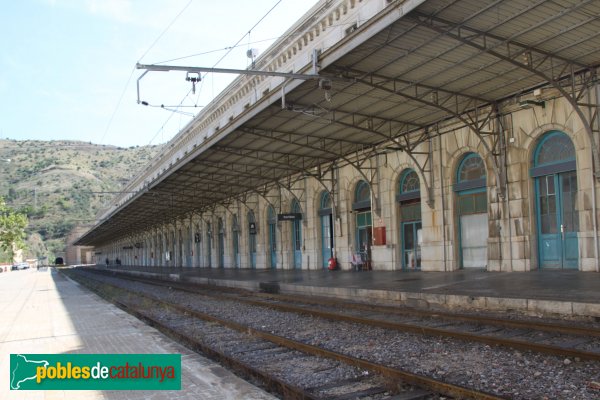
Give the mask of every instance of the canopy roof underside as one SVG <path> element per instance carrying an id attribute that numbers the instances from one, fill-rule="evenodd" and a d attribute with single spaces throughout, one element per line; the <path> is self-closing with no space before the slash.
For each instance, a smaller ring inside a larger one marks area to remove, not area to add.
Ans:
<path id="1" fill-rule="evenodd" d="M 535 88 L 549 86 L 573 94 L 589 75 L 594 79 L 600 60 L 600 1 L 465 0 L 434 0 L 425 2 L 322 69 L 319 75 L 336 77 L 330 90 L 320 89 L 317 81 L 306 81 L 285 95 L 285 108 L 278 97 L 273 99 L 272 104 L 157 183 L 138 195 L 88 232 L 76 244 L 97 245 L 210 209 L 218 204 L 226 205 L 253 193 L 264 193 L 292 176 L 318 175 L 317 171 L 335 162 L 339 165 L 358 162 L 361 157 L 392 149 L 409 151 L 432 135 L 441 134 L 439 127 L 447 121 L 456 121 L 477 130 L 481 126 L 476 117 L 484 109 L 491 109 Z"/>

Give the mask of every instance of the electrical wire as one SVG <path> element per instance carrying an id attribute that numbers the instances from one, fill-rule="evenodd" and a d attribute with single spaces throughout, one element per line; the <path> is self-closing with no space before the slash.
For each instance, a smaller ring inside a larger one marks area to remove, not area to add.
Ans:
<path id="1" fill-rule="evenodd" d="M 234 48 L 238 47 L 247 35 L 249 35 L 251 31 L 259 25 L 270 13 L 280 4 L 282 0 L 278 0 L 265 15 L 258 20 L 248 31 L 248 32 L 243 35 L 217 62 L 213 65 L 213 68 L 217 66 L 225 57 L 229 55 Z M 201 91 L 200 89 L 197 97 L 196 102 L 198 102 L 200 95 Z M 206 72 L 202 77 L 206 76 Z M 203 85 L 199 88 L 202 89 Z"/>
<path id="2" fill-rule="evenodd" d="M 214 68 L 230 54 L 232 50 L 239 46 L 246 36 L 248 35 L 280 4 L 282 0 L 278 0 L 267 12 L 267 13 L 256 22 L 234 45 L 227 48 L 227 52 L 217 60 L 213 66 Z M 165 126 L 175 113 L 192 114 L 190 113 L 184 113 L 177 110 L 179 107 L 183 106 L 183 103 L 189 95 L 192 90 L 190 89 L 182 99 L 177 107 L 169 108 L 160 107 L 172 113 L 163 124 L 150 141 L 150 145 L 162 130 L 163 131 Z M 205 80 L 204 78 L 208 73 L 203 73 L 200 85 L 197 91 L 198 93 L 195 104 L 197 104 L 203 89 Z M 184 11 L 182 10 L 175 19 Z M 189 6 L 189 2 L 184 9 Z M 170 27 L 175 20 L 168 26 Z M 143 55 L 145 56 L 149 50 Z M 155 43 L 159 40 L 157 39 Z"/>
<path id="3" fill-rule="evenodd" d="M 138 62 L 142 60 L 155 45 L 170 28 L 189 6 L 193 1 L 194 0 L 190 0 L 183 8 L 174 18 L 169 24 L 155 40 L 139 59 Z"/>
<path id="4" fill-rule="evenodd" d="M 130 83 L 135 70 L 135 66 L 131 72 L 127 81 L 120 96 L 115 108 L 111 116 L 99 143 L 102 144 L 111 126 L 115 116 L 121 104 L 128 87 Z"/>
<path id="5" fill-rule="evenodd" d="M 133 75 L 136 68 L 134 67 L 131 72 L 128 78 L 124 88 L 115 107 L 99 143 L 102 144 L 112 125 L 112 123 L 119 109 L 125 94 L 130 83 Z M 140 60 L 145 57 L 148 53 L 156 44 L 162 37 L 170 28 L 181 15 L 189 6 L 194 0 L 190 0 L 155 40 L 147 50 L 143 54 L 139 59 Z"/>

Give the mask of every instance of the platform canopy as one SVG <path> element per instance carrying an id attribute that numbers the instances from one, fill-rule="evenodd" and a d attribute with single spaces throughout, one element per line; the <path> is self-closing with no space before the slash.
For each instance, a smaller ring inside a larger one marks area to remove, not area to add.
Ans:
<path id="1" fill-rule="evenodd" d="M 429 0 L 408 2 L 393 1 L 376 17 L 348 31 L 343 40 L 321 53 L 319 75 L 332 80 L 306 80 L 290 85 L 283 102 L 279 90 L 252 116 L 197 151 L 183 163 L 122 204 L 77 241 L 82 245 L 99 245 L 197 213 L 205 212 L 218 204 L 225 206 L 254 193 L 262 194 L 297 177 L 314 176 L 319 180 L 331 167 L 351 164 L 360 169 L 363 161 L 376 154 L 397 151 L 413 154 L 418 145 L 459 125 L 469 127 L 495 157 L 499 155 L 498 134 L 486 128 L 490 120 L 502 116 L 505 107 L 541 104 L 537 99 L 523 96 L 537 89 L 551 89 L 569 101 L 588 126 L 588 135 L 594 136 L 587 112 L 585 91 L 595 83 L 600 62 L 600 2 L 571 0 L 552 1 L 510 0 Z M 403 3 L 403 14 L 396 12 Z"/>

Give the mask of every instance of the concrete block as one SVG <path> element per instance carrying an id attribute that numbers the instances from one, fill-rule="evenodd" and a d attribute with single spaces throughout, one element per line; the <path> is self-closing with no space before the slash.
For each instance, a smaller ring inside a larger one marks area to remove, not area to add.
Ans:
<path id="1" fill-rule="evenodd" d="M 572 304 L 573 316 L 596 317 L 600 317 L 600 304 L 596 303 L 581 303 L 573 302 Z"/>
<path id="2" fill-rule="evenodd" d="M 446 304 L 451 308 L 468 308 L 481 309 L 485 308 L 486 304 L 486 297 L 476 296 L 452 295 L 448 294 L 446 297 Z"/>
<path id="3" fill-rule="evenodd" d="M 527 299 L 502 298 L 490 297 L 486 297 L 486 304 L 487 308 L 491 310 L 506 311 L 516 310 L 517 311 L 527 311 Z"/>
<path id="4" fill-rule="evenodd" d="M 535 314 L 550 314 L 573 315 L 572 302 L 568 302 L 547 300 L 527 299 L 528 304 L 527 308 L 528 312 Z"/>

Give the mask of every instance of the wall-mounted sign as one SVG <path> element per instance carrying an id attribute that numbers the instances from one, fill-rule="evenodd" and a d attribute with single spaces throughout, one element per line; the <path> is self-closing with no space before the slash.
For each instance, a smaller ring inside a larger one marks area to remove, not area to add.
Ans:
<path id="1" fill-rule="evenodd" d="M 123 246 L 123 250 L 128 250 L 133 249 L 133 246 Z"/>
<path id="2" fill-rule="evenodd" d="M 295 221 L 302 220 L 302 214 L 300 213 L 286 213 L 284 214 L 278 214 L 278 221 Z"/>
<path id="3" fill-rule="evenodd" d="M 200 233 L 195 233 L 194 236 L 194 241 L 195 243 L 199 243 L 201 240 L 201 238 Z"/>
<path id="4" fill-rule="evenodd" d="M 256 225 L 256 223 L 254 222 L 250 222 L 249 225 L 249 232 L 252 236 L 253 235 L 257 234 Z"/>

